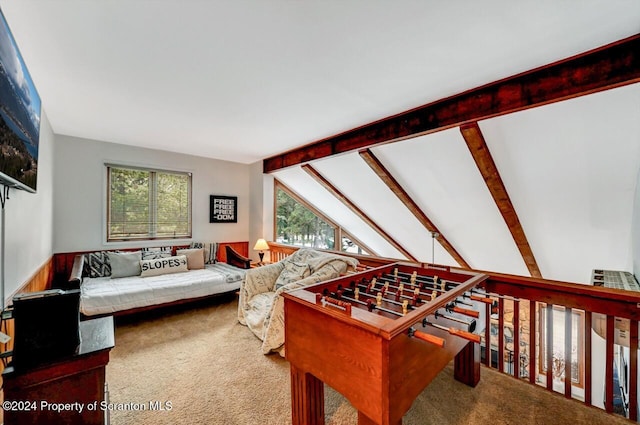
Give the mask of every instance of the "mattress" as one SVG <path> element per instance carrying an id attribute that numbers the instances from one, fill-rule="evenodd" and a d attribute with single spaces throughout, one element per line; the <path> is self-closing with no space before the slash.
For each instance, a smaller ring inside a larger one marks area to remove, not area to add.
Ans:
<path id="1" fill-rule="evenodd" d="M 211 265 L 206 265 L 204 269 L 190 270 L 186 272 L 147 277 L 136 276 L 117 278 L 104 277 L 98 278 L 84 278 L 81 288 L 80 311 L 86 315 L 108 314 L 130 309 L 173 302 L 181 300 L 201 297 L 238 290 L 244 277 L 245 270 L 231 266 L 225 263 L 218 263 Z"/>

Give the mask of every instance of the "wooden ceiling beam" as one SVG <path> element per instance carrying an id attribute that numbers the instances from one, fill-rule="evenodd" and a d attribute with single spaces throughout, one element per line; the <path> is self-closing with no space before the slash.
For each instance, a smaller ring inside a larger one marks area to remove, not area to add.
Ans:
<path id="1" fill-rule="evenodd" d="M 477 122 L 460 126 L 460 130 L 470 152 L 503 218 L 532 277 L 542 278 L 538 265 L 521 224 L 516 211 L 512 203 L 481 131 Z"/>
<path id="2" fill-rule="evenodd" d="M 469 265 L 445 237 L 442 233 L 391 174 L 370 149 L 366 149 L 359 152 L 360 156 L 405 206 L 428 231 L 435 235 L 436 239 L 441 245 L 454 259 L 461 267 L 470 268 Z"/>
<path id="3" fill-rule="evenodd" d="M 363 211 L 348 198 L 314 168 L 310 164 L 305 164 L 301 166 L 311 177 L 321 185 L 355 214 L 378 233 L 382 237 L 410 260 L 415 262 L 419 262 L 412 254 L 403 247 L 384 230 Z"/>
<path id="4" fill-rule="evenodd" d="M 418 136 L 477 121 L 634 83 L 640 82 L 640 33 L 633 36 L 587 52 L 513 76 L 371 123 L 264 160 L 262 169 L 267 173 L 333 155 Z"/>

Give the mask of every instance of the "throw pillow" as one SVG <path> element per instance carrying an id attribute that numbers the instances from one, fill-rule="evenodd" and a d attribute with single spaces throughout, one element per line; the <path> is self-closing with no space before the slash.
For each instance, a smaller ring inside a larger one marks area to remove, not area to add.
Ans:
<path id="1" fill-rule="evenodd" d="M 205 260 L 205 264 L 213 264 L 217 262 L 217 255 L 218 245 L 219 244 L 215 243 L 192 242 L 189 247 L 193 249 L 201 248 L 204 249 Z"/>
<path id="2" fill-rule="evenodd" d="M 186 256 L 182 255 L 182 256 L 169 257 L 156 259 L 140 260 L 141 272 L 142 277 L 154 276 L 173 273 L 184 272 L 188 271 L 187 261 Z"/>
<path id="3" fill-rule="evenodd" d="M 139 250 L 134 252 L 108 252 L 107 254 L 111 267 L 111 278 L 117 278 L 131 276 L 136 276 L 140 275 L 141 271 L 140 263 L 141 259 L 141 253 Z"/>
<path id="4" fill-rule="evenodd" d="M 185 255 L 187 259 L 188 269 L 190 270 L 199 269 L 203 269 L 205 264 L 205 254 L 203 248 L 195 248 L 191 249 L 181 249 L 176 251 L 177 256 Z"/>
<path id="5" fill-rule="evenodd" d="M 84 265 L 83 275 L 87 276 L 91 278 L 105 277 L 109 277 L 111 274 L 111 268 L 108 255 L 106 251 L 98 251 L 96 252 L 84 254 L 85 258 Z"/>
<path id="6" fill-rule="evenodd" d="M 172 256 L 172 246 L 166 246 L 164 247 L 146 248 L 142 248 L 142 260 L 151 259 L 167 258 Z"/>
<path id="7" fill-rule="evenodd" d="M 291 261 L 285 263 L 284 269 L 283 269 L 275 283 L 276 290 L 283 286 L 288 284 L 302 279 L 310 275 L 311 271 L 309 265 L 305 263 L 296 263 Z"/>

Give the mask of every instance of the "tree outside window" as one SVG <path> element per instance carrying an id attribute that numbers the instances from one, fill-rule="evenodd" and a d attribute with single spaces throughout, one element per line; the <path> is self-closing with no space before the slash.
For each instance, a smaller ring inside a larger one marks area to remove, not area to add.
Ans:
<path id="1" fill-rule="evenodd" d="M 108 179 L 107 224 L 107 241 L 113 241 L 167 238 L 191 238 L 191 174 L 187 173 L 115 166 L 107 166 Z"/>
<path id="2" fill-rule="evenodd" d="M 334 249 L 335 243 L 335 228 L 315 214 L 311 210 L 300 203 L 282 189 L 277 187 L 276 192 L 276 241 L 282 243 L 301 246 L 325 249 Z"/>

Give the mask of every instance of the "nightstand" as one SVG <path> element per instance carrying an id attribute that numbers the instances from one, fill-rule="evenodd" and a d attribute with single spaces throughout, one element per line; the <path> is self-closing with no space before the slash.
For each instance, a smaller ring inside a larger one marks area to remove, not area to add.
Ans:
<path id="1" fill-rule="evenodd" d="M 272 263 L 268 262 L 264 261 L 266 262 L 261 262 L 251 263 L 250 266 L 252 268 L 256 268 L 271 264 Z"/>

